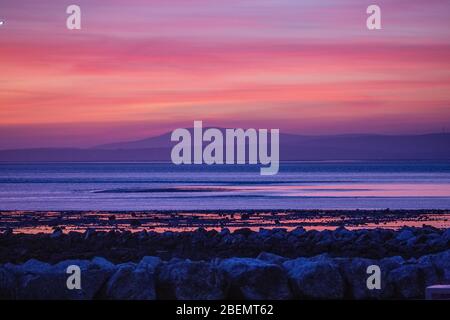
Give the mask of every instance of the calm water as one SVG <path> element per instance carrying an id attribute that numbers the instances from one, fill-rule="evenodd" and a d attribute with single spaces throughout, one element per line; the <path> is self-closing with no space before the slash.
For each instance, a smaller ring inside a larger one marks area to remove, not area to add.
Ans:
<path id="1" fill-rule="evenodd" d="M 157 163 L 82 163 L 0 164 L 0 210 L 131 210 L 268 209 L 374 209 L 378 208 L 405 209 L 450 209 L 450 162 L 300 162 L 282 164 L 278 175 L 269 177 L 259 175 L 259 166 L 179 166 Z"/>

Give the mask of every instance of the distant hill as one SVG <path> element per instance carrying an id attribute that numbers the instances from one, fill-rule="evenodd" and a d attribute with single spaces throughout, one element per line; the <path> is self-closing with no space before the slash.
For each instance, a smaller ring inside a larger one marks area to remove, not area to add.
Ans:
<path id="1" fill-rule="evenodd" d="M 94 148 L 97 149 L 113 150 L 116 149 L 137 149 L 160 148 L 164 148 L 171 147 L 171 133 L 168 133 L 161 135 L 140 140 L 114 143 L 101 145 Z"/>
<path id="2" fill-rule="evenodd" d="M 450 160 L 450 134 L 443 133 L 441 134 L 407 135 L 377 135 L 363 134 L 320 136 L 310 136 L 287 134 L 280 134 L 280 157 L 281 161 L 302 160 Z M 94 162 L 108 161 L 112 162 L 127 161 L 170 161 L 170 152 L 174 143 L 170 141 L 170 133 L 135 141 L 113 143 L 86 149 L 54 148 L 8 150 L 0 150 L 0 162 L 62 161 L 90 161 Z"/>

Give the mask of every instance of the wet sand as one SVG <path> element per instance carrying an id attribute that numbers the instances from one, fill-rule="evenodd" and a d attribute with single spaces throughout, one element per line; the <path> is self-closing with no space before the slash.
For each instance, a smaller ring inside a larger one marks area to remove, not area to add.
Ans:
<path id="1" fill-rule="evenodd" d="M 290 230 L 300 227 L 310 230 L 324 230 L 344 226 L 349 230 L 382 228 L 387 229 L 398 229 L 402 227 L 420 227 L 427 225 L 442 229 L 450 228 L 450 210 L 387 210 L 262 210 L 248 211 L 198 211 L 194 212 L 180 211 L 135 211 L 131 212 L 117 211 L 0 211 L 0 231 L 9 231 L 15 233 L 35 234 L 40 233 L 52 233 L 57 227 L 66 233 L 72 231 L 83 232 L 90 228 L 99 231 L 129 231 L 133 232 L 148 231 L 163 232 L 167 231 L 178 232 L 194 231 L 199 228 L 219 231 L 225 227 L 232 231 L 242 228 L 248 228 L 256 232 L 261 228 L 269 229 L 278 228 L 284 228 Z"/>

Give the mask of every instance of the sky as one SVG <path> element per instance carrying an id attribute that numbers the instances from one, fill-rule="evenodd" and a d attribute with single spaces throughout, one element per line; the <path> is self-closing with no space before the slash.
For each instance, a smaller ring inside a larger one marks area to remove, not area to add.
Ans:
<path id="1" fill-rule="evenodd" d="M 180 127 L 192 127 L 194 120 L 202 120 L 205 126 L 230 127 L 279 128 L 281 132 L 314 135 L 357 133 L 398 134 L 416 134 L 450 131 L 450 0 L 303 0 L 69 0 L 0 0 L 0 18 L 4 23 L 0 28 L 0 149 L 40 147 L 88 147 L 105 143 L 139 139 L 168 132 Z M 82 30 L 66 29 L 66 7 L 71 4 L 80 5 L 82 14 Z M 382 30 L 366 29 L 366 7 L 374 3 L 381 7 Z"/>

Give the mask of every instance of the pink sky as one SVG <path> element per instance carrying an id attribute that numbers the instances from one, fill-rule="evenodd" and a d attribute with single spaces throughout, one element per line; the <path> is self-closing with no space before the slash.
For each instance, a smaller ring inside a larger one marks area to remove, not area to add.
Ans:
<path id="1" fill-rule="evenodd" d="M 396 134 L 415 134 L 450 130 L 450 2 L 442 0 L 396 0 L 392 1 L 338 0 L 213 0 L 76 0 L 1 0 L 0 5 L 0 18 L 6 22 L 0 29 L 0 148 L 13 148 L 47 146 L 87 146 L 116 141 L 138 139 L 193 125 L 193 120 L 203 120 L 207 126 L 280 128 L 284 132 L 306 134 L 371 133 Z M 74 2 L 82 8 L 82 31 L 70 31 L 65 28 L 66 7 Z M 383 30 L 369 31 L 365 27 L 367 5 L 377 3 L 382 9 Z"/>

